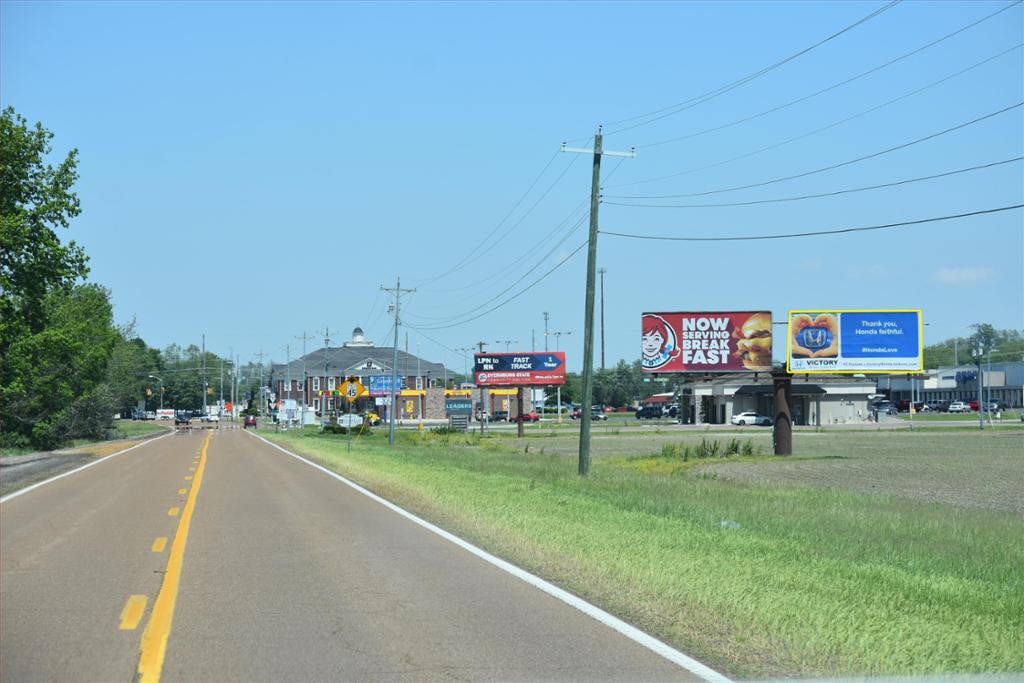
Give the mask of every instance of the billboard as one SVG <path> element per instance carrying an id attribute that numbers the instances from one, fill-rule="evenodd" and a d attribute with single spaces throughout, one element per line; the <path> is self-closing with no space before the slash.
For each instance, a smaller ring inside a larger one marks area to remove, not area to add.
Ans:
<path id="1" fill-rule="evenodd" d="M 474 379 L 477 386 L 484 387 L 520 386 L 535 385 L 539 386 L 552 385 L 561 385 L 565 383 L 565 352 L 534 352 L 532 353 L 479 353 L 474 355 Z"/>
<path id="2" fill-rule="evenodd" d="M 813 373 L 920 372 L 923 368 L 923 355 L 922 312 L 918 309 L 863 310 L 851 309 L 828 310 L 790 310 L 788 317 L 787 354 L 787 370 L 794 373 Z"/>
<path id="3" fill-rule="evenodd" d="M 642 313 L 642 342 L 641 367 L 644 372 L 657 373 L 771 371 L 772 357 L 772 325 L 770 311 L 745 311 L 741 312 L 694 312 Z"/>
<path id="4" fill-rule="evenodd" d="M 391 392 L 392 379 L 392 375 L 371 375 L 366 377 L 367 381 L 366 388 L 369 395 L 373 397 L 390 396 Z M 396 377 L 396 393 L 402 389 L 403 377 Z"/>

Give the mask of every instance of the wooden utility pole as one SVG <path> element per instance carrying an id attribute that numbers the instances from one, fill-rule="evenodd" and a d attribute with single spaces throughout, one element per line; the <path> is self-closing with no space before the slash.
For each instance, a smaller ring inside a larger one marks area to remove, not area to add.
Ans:
<path id="1" fill-rule="evenodd" d="M 396 389 L 397 377 L 397 349 L 399 338 L 400 316 L 400 300 L 402 293 L 414 293 L 416 289 L 400 288 L 400 276 L 396 281 L 396 288 L 379 287 L 383 291 L 393 293 L 395 297 L 394 309 L 394 335 L 391 384 L 390 393 L 390 404 L 388 413 L 389 419 L 389 445 L 393 446 L 395 442 L 395 411 L 397 403 Z"/>
<path id="2" fill-rule="evenodd" d="M 595 285 L 598 227 L 598 212 L 600 201 L 600 172 L 601 158 L 605 155 L 635 158 L 635 148 L 628 152 L 606 152 L 603 148 L 603 137 L 599 126 L 592 149 L 569 148 L 563 143 L 561 151 L 579 153 L 593 153 L 592 181 L 585 303 L 584 352 L 582 374 L 582 399 L 578 470 L 581 477 L 589 473 L 589 462 L 593 380 L 593 341 Z"/>
<path id="3" fill-rule="evenodd" d="M 304 427 L 307 402 L 307 384 L 308 380 L 306 368 L 306 341 L 314 338 L 308 335 L 303 331 L 302 335 L 294 338 L 301 340 L 303 344 L 302 349 L 302 374 L 301 387 L 302 391 L 300 421 L 300 429 Z"/>
<path id="4" fill-rule="evenodd" d="M 484 426 L 488 412 L 484 407 L 484 387 L 479 387 L 480 404 L 481 408 L 480 416 L 480 434 L 483 435 L 486 426 Z M 476 344 L 481 355 L 484 351 L 484 346 L 488 344 L 483 341 L 478 341 Z"/>
<path id="5" fill-rule="evenodd" d="M 601 351 L 601 369 L 605 371 L 605 327 L 604 304 L 604 276 L 607 271 L 603 266 L 597 270 L 600 277 L 600 329 Z"/>

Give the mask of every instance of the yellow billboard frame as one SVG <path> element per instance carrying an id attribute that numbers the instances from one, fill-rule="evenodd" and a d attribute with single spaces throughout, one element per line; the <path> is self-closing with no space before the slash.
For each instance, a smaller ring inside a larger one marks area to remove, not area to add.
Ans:
<path id="1" fill-rule="evenodd" d="M 867 374 L 880 374 L 897 375 L 919 373 L 924 371 L 923 356 L 923 309 L 912 309 L 908 308 L 894 309 L 823 309 L 792 309 L 787 312 L 786 332 L 786 371 L 791 374 L 842 374 L 846 375 Z M 792 356 L 792 331 L 791 327 L 794 314 L 813 314 L 825 313 L 916 313 L 918 317 L 918 345 L 919 367 L 915 369 L 900 370 L 896 371 L 888 370 L 865 370 L 861 369 L 843 370 L 806 370 L 792 371 L 790 363 Z"/>

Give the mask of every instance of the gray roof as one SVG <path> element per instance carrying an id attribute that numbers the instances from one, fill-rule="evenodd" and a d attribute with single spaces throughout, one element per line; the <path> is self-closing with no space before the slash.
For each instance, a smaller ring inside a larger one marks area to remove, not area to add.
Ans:
<path id="1" fill-rule="evenodd" d="M 363 346 L 331 347 L 315 350 L 287 364 L 272 364 L 271 375 L 279 379 L 287 375 L 296 378 L 302 377 L 303 366 L 309 376 L 323 376 L 326 358 L 328 376 L 342 376 L 350 374 L 362 376 L 373 374 L 390 374 L 392 370 L 392 357 L 394 350 L 390 347 Z M 439 363 L 428 361 L 398 349 L 397 355 L 397 371 L 400 376 L 430 376 L 434 378 L 444 377 L 446 373 L 450 377 L 458 374 Z M 383 368 L 383 370 L 373 370 L 361 368 L 368 361 Z"/>

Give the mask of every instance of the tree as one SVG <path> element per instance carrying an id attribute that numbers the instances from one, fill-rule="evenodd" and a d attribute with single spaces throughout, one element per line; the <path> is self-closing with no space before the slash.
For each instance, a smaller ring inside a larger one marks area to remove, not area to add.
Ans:
<path id="1" fill-rule="evenodd" d="M 50 153 L 53 134 L 37 122 L 33 128 L 9 106 L 0 115 L 0 357 L 4 356 L 16 337 L 26 329 L 31 333 L 40 333 L 46 322 L 42 306 L 47 294 L 55 288 L 67 288 L 87 274 L 87 256 L 73 241 L 63 246 L 56 232 L 58 228 L 69 228 L 69 220 L 80 213 L 79 199 L 71 189 L 77 178 L 77 150 L 72 149 L 61 163 L 55 167 L 43 162 Z"/>

